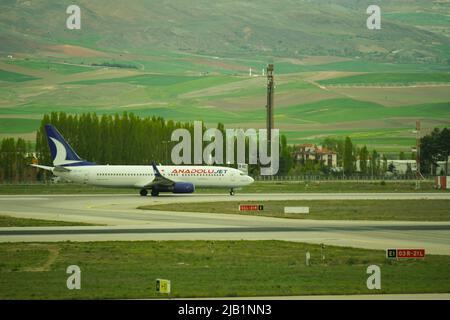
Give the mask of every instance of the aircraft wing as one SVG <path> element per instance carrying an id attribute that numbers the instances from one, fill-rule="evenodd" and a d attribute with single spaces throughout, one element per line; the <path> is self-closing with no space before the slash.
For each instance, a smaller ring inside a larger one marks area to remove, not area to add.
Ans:
<path id="1" fill-rule="evenodd" d="M 175 182 L 163 176 L 162 175 L 158 169 L 155 163 L 153 161 L 152 165 L 154 173 L 155 178 L 153 179 L 151 183 L 148 184 L 144 187 L 150 187 L 155 185 L 168 186 L 172 186 L 176 183 Z"/>

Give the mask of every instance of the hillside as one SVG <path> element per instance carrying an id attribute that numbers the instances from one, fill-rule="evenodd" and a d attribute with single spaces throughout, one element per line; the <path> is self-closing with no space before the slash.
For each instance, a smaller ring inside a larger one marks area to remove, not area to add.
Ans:
<path id="1" fill-rule="evenodd" d="M 193 1 L 177 0 L 166 1 L 132 0 L 124 2 L 103 0 L 90 1 L 82 0 L 76 2 L 82 9 L 82 29 L 76 31 L 65 28 L 67 16 L 65 9 L 74 1 L 62 0 L 5 0 L 0 3 L 0 38 L 2 53 L 25 52 L 37 54 L 50 51 L 62 53 L 58 45 L 69 44 L 107 52 L 153 55 L 162 51 L 241 58 L 246 57 L 299 57 L 303 55 L 351 57 L 359 57 L 371 60 L 403 62 L 429 62 L 448 63 L 450 45 L 448 35 L 450 4 L 446 1 L 415 0 L 388 0 L 376 1 L 382 9 L 382 31 L 371 31 L 366 28 L 366 8 L 374 1 L 360 0 L 331 1 L 327 0 L 286 0 L 278 1 L 262 0 L 251 2 L 234 0 L 224 1 L 197 0 Z"/>

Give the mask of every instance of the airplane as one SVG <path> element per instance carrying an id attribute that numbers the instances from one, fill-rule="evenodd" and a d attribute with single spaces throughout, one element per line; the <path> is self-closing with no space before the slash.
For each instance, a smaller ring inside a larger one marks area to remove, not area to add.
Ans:
<path id="1" fill-rule="evenodd" d="M 252 184 L 255 180 L 239 170 L 233 168 L 217 166 L 161 165 L 157 166 L 154 162 L 150 165 L 100 165 L 81 159 L 54 126 L 47 124 L 45 128 L 53 164 L 53 166 L 48 166 L 36 164 L 30 164 L 35 167 L 50 171 L 56 176 L 63 179 L 88 185 L 107 187 L 129 188 L 140 189 L 140 196 L 147 196 L 149 189 L 152 196 L 158 196 L 160 192 L 185 193 L 193 193 L 197 187 L 230 188 L 230 195 L 235 195 L 235 189 Z"/>

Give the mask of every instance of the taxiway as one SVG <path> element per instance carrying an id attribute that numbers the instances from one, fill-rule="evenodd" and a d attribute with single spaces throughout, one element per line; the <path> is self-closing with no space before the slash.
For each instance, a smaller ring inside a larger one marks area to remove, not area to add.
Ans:
<path id="1" fill-rule="evenodd" d="M 361 221 L 285 219 L 268 217 L 188 212 L 141 210 L 136 207 L 151 204 L 174 204 L 174 209 L 179 202 L 247 201 L 274 200 L 317 200 L 338 199 L 350 201 L 354 199 L 450 199 L 450 193 L 326 193 L 312 194 L 239 194 L 233 197 L 223 194 L 164 195 L 157 198 L 137 196 L 133 194 L 87 195 L 56 195 L 0 196 L 0 215 L 7 215 L 17 217 L 91 223 L 102 226 L 46 227 L 26 227 L 0 228 L 0 242 L 71 241 L 147 240 L 280 240 L 305 242 L 383 250 L 387 248 L 425 248 L 427 253 L 450 255 L 450 222 Z"/>

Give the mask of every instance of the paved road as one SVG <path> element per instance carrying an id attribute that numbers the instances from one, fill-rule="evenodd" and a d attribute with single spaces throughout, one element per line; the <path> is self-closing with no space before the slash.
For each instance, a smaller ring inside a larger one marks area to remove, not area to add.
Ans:
<path id="1" fill-rule="evenodd" d="M 271 239 L 306 242 L 384 250 L 391 247 L 415 247 L 425 248 L 429 253 L 450 255 L 450 222 L 403 222 L 363 221 L 325 221 L 303 220 L 224 214 L 138 210 L 137 206 L 156 203 L 172 203 L 206 201 L 257 201 L 264 200 L 377 199 L 450 199 L 450 194 L 446 193 L 395 193 L 364 193 L 314 194 L 239 194 L 234 197 L 222 194 L 180 195 L 166 195 L 156 198 L 127 195 L 48 195 L 0 196 L 0 214 L 21 217 L 70 221 L 78 221 L 106 225 L 93 227 L 50 227 L 0 228 L 0 242 L 25 241 L 66 241 L 133 240 L 262 240 Z"/>

